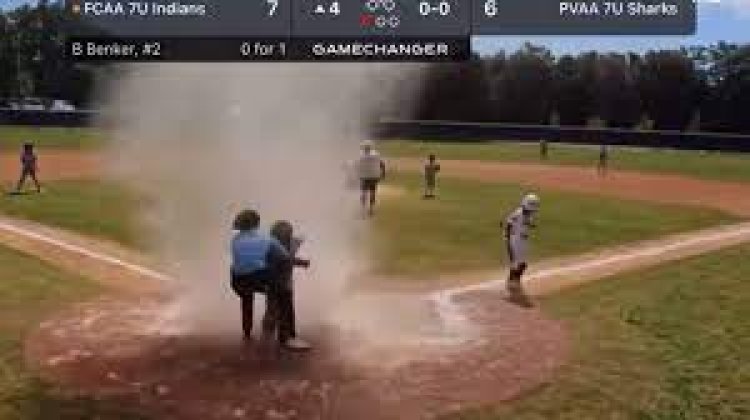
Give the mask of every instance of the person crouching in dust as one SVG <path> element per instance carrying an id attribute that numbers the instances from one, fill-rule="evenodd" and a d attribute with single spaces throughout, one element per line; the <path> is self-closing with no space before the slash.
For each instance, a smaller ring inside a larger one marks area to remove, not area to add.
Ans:
<path id="1" fill-rule="evenodd" d="M 255 210 L 244 210 L 235 217 L 234 224 L 234 229 L 238 231 L 231 241 L 231 287 L 241 300 L 242 324 L 243 333 L 246 340 L 252 340 L 253 316 L 253 304 L 255 292 L 265 294 L 268 307 L 277 308 L 282 307 L 279 303 L 283 296 L 280 292 L 283 274 L 293 266 L 294 260 L 284 246 L 276 239 L 260 231 L 260 216 Z M 278 337 L 280 347 L 286 348 L 286 339 L 280 333 Z"/>
<path id="2" fill-rule="evenodd" d="M 510 271 L 507 283 L 507 288 L 510 301 L 525 307 L 530 307 L 532 304 L 524 292 L 521 281 L 523 275 L 527 268 L 528 263 L 527 258 L 529 231 L 534 226 L 533 221 L 534 215 L 538 212 L 540 204 L 539 198 L 534 194 L 527 194 L 522 200 L 520 206 L 511 213 L 508 217 L 505 224 L 505 238 L 510 261 Z"/>
<path id="3" fill-rule="evenodd" d="M 41 192 L 41 187 L 37 177 L 38 159 L 34 149 L 34 145 L 29 142 L 23 144 L 22 151 L 20 156 L 21 170 L 20 178 L 19 179 L 14 192 L 16 194 L 21 194 L 22 190 L 27 178 L 31 178 L 35 186 L 37 194 Z"/>
<path id="4" fill-rule="evenodd" d="M 296 319 L 294 303 L 294 290 L 293 267 L 297 266 L 307 268 L 310 264 L 309 260 L 299 258 L 297 255 L 303 241 L 300 237 L 294 237 L 294 229 L 291 223 L 287 221 L 278 221 L 271 227 L 271 236 L 280 242 L 286 249 L 293 259 L 293 265 L 282 268 L 279 292 L 279 299 L 275 302 L 278 306 L 268 306 L 263 325 L 265 334 L 272 334 L 274 330 L 278 329 L 279 339 L 287 349 L 301 351 L 311 350 L 310 344 L 298 337 L 296 329 Z"/>
<path id="5" fill-rule="evenodd" d="M 374 212 L 374 208 L 376 201 L 377 188 L 380 181 L 384 179 L 386 171 L 384 162 L 377 151 L 373 149 L 373 143 L 369 141 L 362 143 L 362 153 L 356 163 L 355 168 L 360 181 L 360 197 L 362 209 L 367 215 L 372 216 Z"/>

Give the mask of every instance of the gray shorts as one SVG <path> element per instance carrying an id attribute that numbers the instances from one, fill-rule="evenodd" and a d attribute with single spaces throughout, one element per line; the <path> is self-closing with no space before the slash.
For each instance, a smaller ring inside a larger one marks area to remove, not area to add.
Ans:
<path id="1" fill-rule="evenodd" d="M 507 250 L 511 267 L 515 269 L 519 268 L 522 265 L 526 265 L 528 261 L 527 260 L 527 244 L 523 241 L 515 241 L 511 240 L 507 242 Z"/>

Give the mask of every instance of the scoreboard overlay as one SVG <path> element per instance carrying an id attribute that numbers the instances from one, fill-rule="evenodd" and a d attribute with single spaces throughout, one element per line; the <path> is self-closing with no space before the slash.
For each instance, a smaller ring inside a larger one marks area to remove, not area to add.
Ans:
<path id="1" fill-rule="evenodd" d="M 477 35 L 690 35 L 696 30 L 696 0 L 636 1 L 475 0 L 144 0 L 66 0 L 66 10 L 76 32 L 65 43 L 68 58 L 79 61 L 306 61 L 456 61 L 468 59 L 471 55 L 470 38 Z"/>

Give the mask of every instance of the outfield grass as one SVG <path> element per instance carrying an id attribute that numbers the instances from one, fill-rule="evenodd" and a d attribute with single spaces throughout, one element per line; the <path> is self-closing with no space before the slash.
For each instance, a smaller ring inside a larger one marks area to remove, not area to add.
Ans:
<path id="1" fill-rule="evenodd" d="M 143 244 L 136 232 L 135 216 L 137 200 L 122 187 L 115 184 L 98 181 L 58 181 L 45 184 L 43 194 L 30 193 L 22 195 L 7 195 L 0 198 L 0 214 L 22 218 L 91 235 L 114 240 L 130 246 L 139 247 Z"/>
<path id="2" fill-rule="evenodd" d="M 713 254 L 689 259 L 679 263 L 607 279 L 564 292 L 544 300 L 541 305 L 546 312 L 565 321 L 573 334 L 574 355 L 571 362 L 559 372 L 554 382 L 492 412 L 468 413 L 459 417 L 466 420 L 589 419 L 676 419 L 737 420 L 750 418 L 750 285 L 749 244 Z"/>
<path id="3" fill-rule="evenodd" d="M 417 175 L 392 173 L 388 181 L 401 190 L 402 194 L 383 200 L 375 216 L 372 241 L 375 270 L 380 274 L 413 277 L 423 277 L 439 273 L 500 268 L 504 263 L 505 256 L 500 223 L 517 204 L 525 189 L 515 184 L 489 184 L 468 180 L 442 179 L 439 200 L 427 201 L 421 199 L 421 177 Z M 536 260 L 551 257 L 576 254 L 595 249 L 738 220 L 716 210 L 653 204 L 546 190 L 541 190 L 542 210 L 537 221 L 539 226 L 532 239 L 532 258 Z M 0 202 L 1 213 L 112 240 L 141 249 L 145 246 L 143 235 L 138 234 L 136 215 L 138 200 L 123 187 L 99 181 L 60 181 L 47 184 L 44 193 L 4 197 Z"/>
<path id="4" fill-rule="evenodd" d="M 24 336 L 46 318 L 70 304 L 95 296 L 99 290 L 97 286 L 76 276 L 62 272 L 35 259 L 0 246 L 0 420 L 96 419 L 135 419 L 135 415 L 116 407 L 115 403 L 82 398 L 72 398 L 64 397 L 24 368 L 23 347 Z"/>
<path id="5" fill-rule="evenodd" d="M 83 149 L 90 149 L 100 147 L 104 142 L 104 135 L 96 129 L 90 128 L 35 127 L 19 126 L 6 126 L 0 125 L 0 150 L 20 150 L 20 146 L 25 142 L 30 141 L 34 143 L 37 147 L 43 148 L 72 149 L 76 150 Z"/>
<path id="6" fill-rule="evenodd" d="M 382 274 L 422 277 L 444 272 L 457 272 L 502 267 L 505 261 L 505 253 L 502 238 L 501 223 L 509 212 L 515 208 L 525 191 L 521 186 L 510 184 L 488 184 L 470 180 L 444 179 L 440 182 L 439 198 L 433 201 L 423 200 L 421 196 L 421 177 L 417 175 L 392 173 L 388 182 L 405 191 L 402 196 L 383 200 L 376 214 L 373 227 L 375 264 Z M 714 210 L 645 203 L 546 190 L 537 190 L 542 200 L 542 209 L 537 220 L 538 227 L 532 234 L 532 260 L 580 253 L 598 248 L 658 237 L 669 234 L 737 220 L 733 217 Z"/>
<path id="7" fill-rule="evenodd" d="M 418 157 L 424 158 L 430 153 L 435 153 L 440 158 L 508 162 L 535 163 L 543 162 L 547 164 L 593 167 L 598 159 L 598 148 L 582 146 L 553 144 L 549 145 L 549 160 L 540 161 L 538 144 L 505 142 L 468 144 L 464 143 L 447 143 L 404 141 L 384 141 L 380 146 L 383 152 L 389 156 Z M 750 182 L 750 154 L 728 153 L 707 153 L 691 151 L 623 148 L 611 147 L 610 152 L 610 167 L 616 169 L 661 173 L 671 173 L 705 179 L 728 181 Z"/>

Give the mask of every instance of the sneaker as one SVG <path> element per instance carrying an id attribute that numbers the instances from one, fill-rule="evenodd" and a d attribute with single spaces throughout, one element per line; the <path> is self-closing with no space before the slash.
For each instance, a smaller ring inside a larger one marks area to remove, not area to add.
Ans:
<path id="1" fill-rule="evenodd" d="M 276 335 L 276 331 L 275 329 L 267 328 L 263 328 L 261 334 L 261 338 L 262 340 L 267 342 L 269 341 L 273 341 Z"/>
<path id="2" fill-rule="evenodd" d="M 303 340 L 295 337 L 289 339 L 283 344 L 283 348 L 293 351 L 308 351 L 312 348 L 310 344 Z"/>

